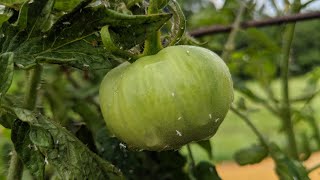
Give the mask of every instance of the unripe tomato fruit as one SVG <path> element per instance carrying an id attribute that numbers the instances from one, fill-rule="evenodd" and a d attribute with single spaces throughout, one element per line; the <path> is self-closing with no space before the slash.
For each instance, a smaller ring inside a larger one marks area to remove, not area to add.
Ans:
<path id="1" fill-rule="evenodd" d="M 142 150 L 152 150 L 156 151 L 176 149 L 190 142 L 207 139 L 213 136 L 226 115 L 231 103 L 233 100 L 233 86 L 231 76 L 226 65 L 220 57 L 211 51 L 204 48 L 192 46 L 181 45 L 179 46 L 172 46 L 164 48 L 155 55 L 142 57 L 132 64 L 128 63 L 124 63 L 110 71 L 104 78 L 101 84 L 100 91 L 100 100 L 102 113 L 109 131 L 132 148 Z"/>

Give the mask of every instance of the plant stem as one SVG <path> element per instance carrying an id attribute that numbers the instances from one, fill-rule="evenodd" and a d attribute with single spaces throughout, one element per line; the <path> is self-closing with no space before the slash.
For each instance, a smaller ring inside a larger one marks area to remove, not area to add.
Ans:
<path id="1" fill-rule="evenodd" d="M 191 148 L 189 144 L 187 144 L 188 155 L 189 155 L 191 161 L 190 165 L 191 163 L 191 169 L 190 167 L 192 173 L 195 167 L 195 162 L 192 152 Z"/>
<path id="2" fill-rule="evenodd" d="M 223 52 L 221 56 L 224 61 L 228 61 L 229 59 L 230 54 L 234 49 L 234 42 L 238 32 L 240 30 L 240 26 L 242 19 L 242 17 L 245 11 L 245 2 L 239 2 L 241 3 L 240 8 L 237 14 L 237 16 L 233 24 L 232 30 L 231 31 L 229 35 L 226 43 L 225 44 Z"/>
<path id="3" fill-rule="evenodd" d="M 31 110 L 33 110 L 36 106 L 37 96 L 38 84 L 39 84 L 41 80 L 41 76 L 42 68 L 41 66 L 37 64 L 30 74 L 29 83 L 28 81 L 25 97 L 24 104 L 24 108 Z M 15 150 L 13 150 L 10 162 L 10 165 L 7 178 L 9 180 L 19 180 L 22 178 L 23 170 L 23 164 Z"/>
<path id="4" fill-rule="evenodd" d="M 287 139 L 289 144 L 289 150 L 290 154 L 293 158 L 298 159 L 298 153 L 296 141 L 293 126 L 291 114 L 291 108 L 289 96 L 289 71 L 290 51 L 292 42 L 294 34 L 295 24 L 289 24 L 285 29 L 282 42 L 283 42 L 282 53 L 283 57 L 281 63 L 281 69 L 282 91 L 282 104 L 281 108 L 282 112 L 282 116 L 281 114 L 283 126 L 286 132 Z"/>
<path id="5" fill-rule="evenodd" d="M 231 107 L 230 109 L 237 115 L 242 119 L 244 120 L 244 121 L 251 129 L 256 135 L 259 139 L 262 144 L 266 147 L 268 147 L 268 143 L 267 141 L 255 126 L 248 117 L 236 109 L 237 108 Z"/>
<path id="6" fill-rule="evenodd" d="M 11 157 L 10 164 L 8 172 L 9 172 L 7 178 L 9 180 L 20 180 L 22 177 L 23 169 L 23 165 L 17 154 L 15 150 L 13 150 L 12 153 Z"/>
<path id="7" fill-rule="evenodd" d="M 38 86 L 41 80 L 42 66 L 38 64 L 37 64 L 33 70 L 32 71 L 30 75 L 29 81 L 27 85 L 27 88 L 24 101 L 24 108 L 30 110 L 34 110 L 36 106 L 37 96 L 37 94 Z"/>
<path id="8" fill-rule="evenodd" d="M 316 165 L 315 166 L 310 168 L 309 170 L 308 168 L 308 174 L 317 169 L 320 168 L 320 163 Z"/>
<path id="9" fill-rule="evenodd" d="M 147 38 L 144 45 L 144 50 L 143 55 L 153 55 L 159 52 L 162 48 L 162 46 L 160 36 L 160 31 L 158 30 L 155 32 L 153 32 L 149 34 L 147 34 Z M 158 11 L 157 0 L 151 0 L 149 1 L 148 14 L 153 14 L 158 13 Z"/>

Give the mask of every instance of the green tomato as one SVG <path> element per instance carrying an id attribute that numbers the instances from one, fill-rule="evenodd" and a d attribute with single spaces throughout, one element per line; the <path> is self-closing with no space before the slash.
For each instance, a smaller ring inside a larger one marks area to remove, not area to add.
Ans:
<path id="1" fill-rule="evenodd" d="M 204 48 L 192 46 L 181 45 L 179 46 L 173 46 L 164 48 L 155 55 L 142 57 L 132 64 L 128 63 L 124 63 L 110 71 L 104 78 L 101 84 L 100 91 L 100 100 L 102 113 L 110 132 L 127 144 L 130 148 L 142 150 L 152 150 L 157 151 L 175 149 L 193 141 L 197 141 L 207 139 L 213 136 L 226 115 L 233 100 L 233 86 L 230 73 L 226 65 L 220 57 L 211 51 Z"/>

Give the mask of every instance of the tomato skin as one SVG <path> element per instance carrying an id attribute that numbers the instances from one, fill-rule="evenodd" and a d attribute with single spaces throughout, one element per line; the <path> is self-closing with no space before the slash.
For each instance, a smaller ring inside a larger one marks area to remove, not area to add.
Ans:
<path id="1" fill-rule="evenodd" d="M 110 132 L 127 144 L 130 148 L 142 150 L 152 150 L 156 151 L 176 149 L 190 142 L 207 139 L 213 136 L 226 115 L 233 100 L 233 86 L 231 76 L 227 67 L 221 58 L 211 51 L 204 48 L 193 46 L 179 45 L 181 46 L 172 46 L 164 48 L 155 55 L 142 57 L 132 64 L 128 63 L 124 63 L 110 71 L 104 78 L 101 84 L 100 91 L 100 101 L 102 113 Z"/>

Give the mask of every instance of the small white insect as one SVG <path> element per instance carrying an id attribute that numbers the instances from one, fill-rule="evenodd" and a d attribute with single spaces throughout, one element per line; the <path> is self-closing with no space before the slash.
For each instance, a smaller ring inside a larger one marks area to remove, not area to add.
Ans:
<path id="1" fill-rule="evenodd" d="M 178 136 L 182 136 L 181 132 L 177 130 L 176 129 L 176 133 Z"/>
<path id="2" fill-rule="evenodd" d="M 45 164 L 49 164 L 47 157 L 45 157 Z"/>
<path id="3" fill-rule="evenodd" d="M 220 119 L 221 118 L 216 118 L 218 119 L 215 119 L 216 124 Z"/>
<path id="4" fill-rule="evenodd" d="M 212 119 L 212 114 L 209 114 L 209 118 Z"/>
<path id="5" fill-rule="evenodd" d="M 126 149 L 126 145 L 122 143 L 119 144 L 119 145 L 121 149 Z"/>
<path id="6" fill-rule="evenodd" d="M 181 115 L 178 119 L 179 120 L 183 119 L 182 118 Z"/>
<path id="7" fill-rule="evenodd" d="M 175 94 L 173 91 L 171 94 L 174 98 Z"/>

